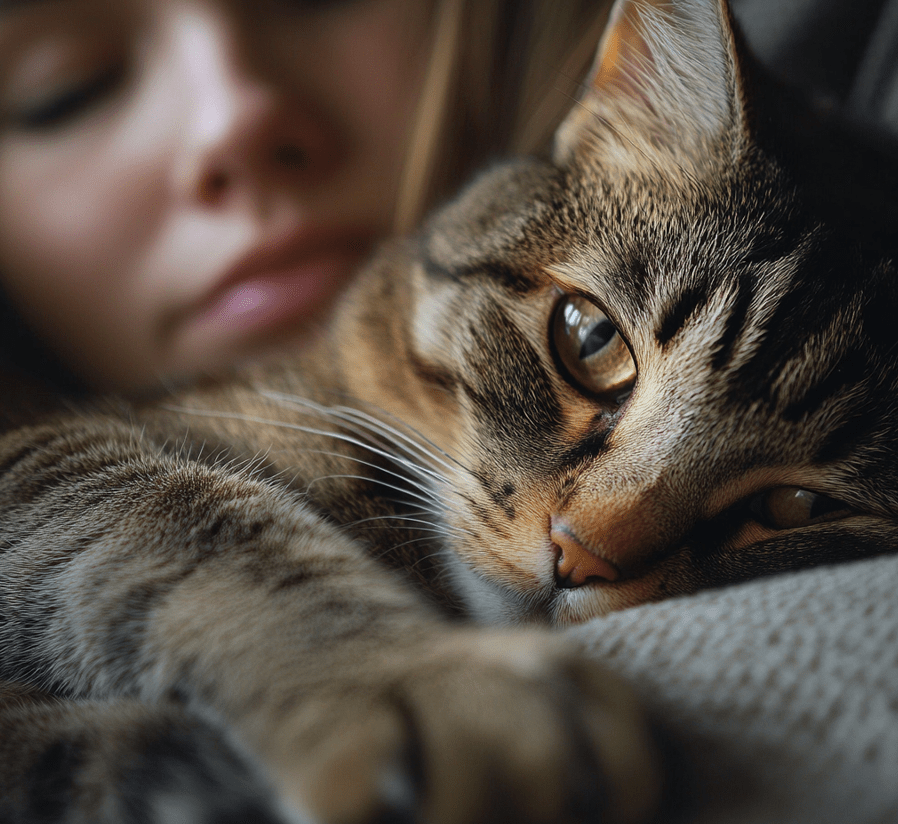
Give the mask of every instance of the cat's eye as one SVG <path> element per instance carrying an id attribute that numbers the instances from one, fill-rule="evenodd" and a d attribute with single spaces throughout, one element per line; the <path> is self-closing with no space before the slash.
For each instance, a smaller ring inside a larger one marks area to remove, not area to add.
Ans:
<path id="1" fill-rule="evenodd" d="M 611 396 L 619 399 L 631 390 L 636 377 L 636 365 L 626 343 L 607 315 L 591 302 L 577 295 L 564 295 L 556 306 L 552 323 L 552 336 L 555 352 L 560 363 L 570 380 L 581 389 L 591 394 Z"/>
<path id="2" fill-rule="evenodd" d="M 850 513 L 849 508 L 843 503 L 827 496 L 797 487 L 779 487 L 758 495 L 751 501 L 750 508 L 757 521 L 767 527 L 778 530 L 798 528 L 844 517 Z"/>

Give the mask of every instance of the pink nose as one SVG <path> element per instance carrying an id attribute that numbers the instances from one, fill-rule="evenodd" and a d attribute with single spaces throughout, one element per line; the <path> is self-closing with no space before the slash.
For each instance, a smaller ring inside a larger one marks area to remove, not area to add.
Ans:
<path id="1" fill-rule="evenodd" d="M 619 578 L 619 573 L 613 564 L 586 548 L 577 537 L 568 523 L 557 516 L 552 518 L 550 536 L 553 546 L 558 548 L 556 564 L 556 576 L 566 587 L 581 587 L 590 579 L 597 579 L 612 582 Z"/>

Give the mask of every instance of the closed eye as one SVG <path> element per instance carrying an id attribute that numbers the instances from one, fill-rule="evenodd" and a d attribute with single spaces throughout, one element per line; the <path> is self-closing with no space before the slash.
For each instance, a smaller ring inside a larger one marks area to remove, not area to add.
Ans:
<path id="1" fill-rule="evenodd" d="M 114 65 L 83 80 L 64 87 L 23 108 L 11 118 L 13 124 L 22 130 L 33 131 L 41 131 L 50 130 L 64 126 L 97 107 L 110 98 L 123 82 L 126 70 L 121 66 Z"/>

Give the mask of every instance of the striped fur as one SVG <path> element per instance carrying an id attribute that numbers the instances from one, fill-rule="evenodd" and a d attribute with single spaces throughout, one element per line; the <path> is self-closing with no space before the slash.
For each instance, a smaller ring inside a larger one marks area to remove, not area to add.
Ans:
<path id="1" fill-rule="evenodd" d="M 652 735 L 628 695 L 531 623 L 570 623 L 630 605 L 786 570 L 893 550 L 898 543 L 898 403 L 896 236 L 887 204 L 898 176 L 891 160 L 856 147 L 838 126 L 813 121 L 747 71 L 725 7 L 712 0 L 684 0 L 658 7 L 621 0 L 583 96 L 559 131 L 552 157 L 512 161 L 485 174 L 413 237 L 388 246 L 347 295 L 320 344 L 298 361 L 266 366 L 141 402 L 97 398 L 80 405 L 10 375 L 0 413 L 0 821 L 86 821 L 562 822 L 646 820 L 664 792 Z M 572 295 L 601 310 L 617 330 L 636 369 L 635 381 L 614 391 L 584 385 L 560 342 L 556 312 Z M 826 498 L 834 516 L 795 525 L 757 513 L 797 488 Z M 582 581 L 563 574 L 567 551 L 594 561 Z M 470 618 L 512 628 L 471 627 Z"/>

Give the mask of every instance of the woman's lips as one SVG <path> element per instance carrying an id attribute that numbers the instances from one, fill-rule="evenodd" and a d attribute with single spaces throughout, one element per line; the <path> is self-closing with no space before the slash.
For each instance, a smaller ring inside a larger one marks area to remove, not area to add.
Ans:
<path id="1" fill-rule="evenodd" d="M 311 232 L 307 231 L 277 243 L 258 247 L 235 266 L 219 281 L 219 285 L 190 312 L 186 330 L 188 345 L 221 343 L 227 345 L 251 338 L 256 339 L 294 323 L 298 326 L 313 319 L 325 308 L 344 285 L 371 247 L 373 240 L 371 233 L 351 231 Z"/>
<path id="2" fill-rule="evenodd" d="M 291 267 L 278 270 L 264 271 L 237 282 L 218 292 L 216 296 L 198 316 L 196 322 L 200 326 L 214 326 L 234 332 L 256 330 L 272 327 L 291 319 L 298 320 L 312 314 L 336 292 L 357 259 L 356 255 L 335 253 L 318 256 Z"/>

